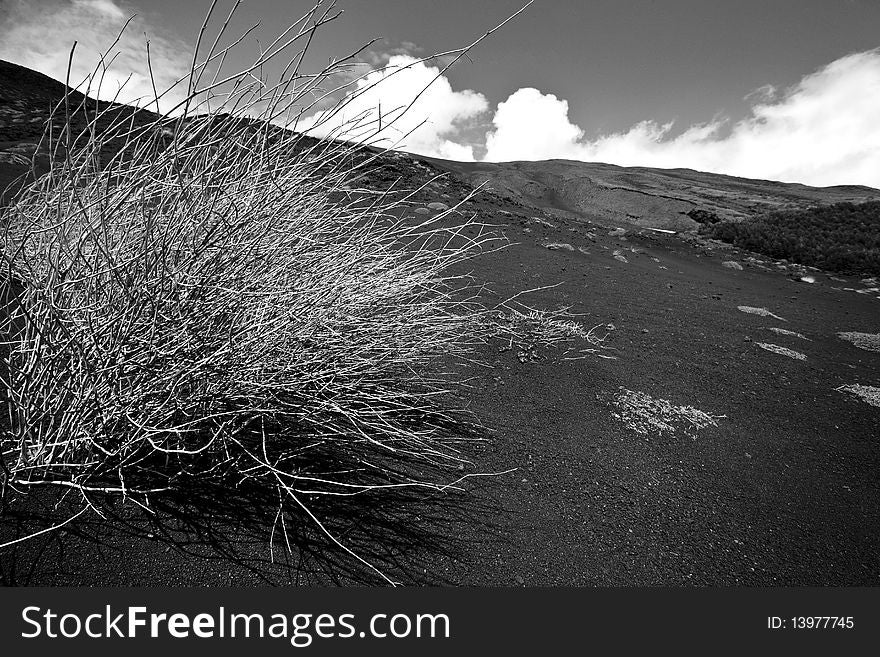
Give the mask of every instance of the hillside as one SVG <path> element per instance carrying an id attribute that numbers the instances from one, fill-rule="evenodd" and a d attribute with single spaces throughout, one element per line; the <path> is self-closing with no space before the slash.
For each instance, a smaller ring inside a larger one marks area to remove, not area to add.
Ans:
<path id="1" fill-rule="evenodd" d="M 678 170 L 670 171 L 562 161 L 494 164 L 458 163 L 401 154 L 386 154 L 348 192 L 366 197 L 391 185 L 420 190 L 399 211 L 418 222 L 462 201 L 484 180 L 490 187 L 458 206 L 449 220 L 472 215 L 504 239 L 503 247 L 458 265 L 455 273 L 472 277 L 489 308 L 515 296 L 530 308 L 570 311 L 580 329 L 594 327 L 606 338 L 601 351 L 571 354 L 543 347 L 539 337 L 519 343 L 496 340 L 483 345 L 459 401 L 492 429 L 491 441 L 468 450 L 461 474 L 500 473 L 494 477 L 462 480 L 465 496 L 442 493 L 389 519 L 381 505 L 354 498 L 335 521 L 361 554 L 391 570 L 403 583 L 471 585 L 860 586 L 880 584 L 880 377 L 880 287 L 875 279 L 859 275 L 837 276 L 765 257 L 696 235 L 659 233 L 649 228 L 690 231 L 696 224 L 685 214 L 696 207 L 733 219 L 768 209 L 877 198 L 879 191 L 858 187 L 817 188 Z M 214 495 L 209 505 L 196 508 L 157 497 L 162 513 L 146 518 L 126 508 L 110 521 L 90 518 L 0 552 L 0 583 L 35 585 L 252 585 L 380 583 L 370 570 L 305 543 L 291 555 L 269 551 L 268 537 L 276 524 L 275 506 Z M 0 66 L 0 171 L 9 179 L 24 172 L 51 100 L 58 97 L 58 83 L 8 63 Z M 0 527 L 0 544 L 65 517 L 50 497 L 13 511 Z"/>
<path id="2" fill-rule="evenodd" d="M 38 173 L 45 172 L 47 144 L 40 141 L 46 131 L 48 121 L 52 116 L 52 130 L 56 140 L 65 122 L 65 111 L 70 113 L 69 123 L 74 134 L 80 134 L 96 112 L 103 113 L 98 122 L 98 130 L 104 129 L 115 121 L 130 120 L 134 126 L 146 125 L 158 118 L 155 113 L 126 105 L 93 100 L 76 91 L 71 91 L 65 108 L 58 108 L 65 95 L 65 85 L 45 75 L 12 63 L 0 60 L 0 205 L 8 196 L 7 188 L 14 181 L 22 182 L 31 172 L 32 160 Z M 121 145 L 110 142 L 101 154 L 107 156 Z"/>
<path id="3" fill-rule="evenodd" d="M 680 231 L 694 230 L 699 225 L 686 214 L 695 209 L 711 212 L 723 219 L 738 220 L 773 210 L 805 208 L 819 204 L 866 201 L 880 198 L 880 190 L 857 186 L 818 188 L 797 184 L 739 178 L 684 169 L 668 170 L 560 160 L 539 162 L 463 163 L 424 157 L 405 158 L 424 163 L 421 174 L 450 172 L 470 187 L 482 186 L 485 190 L 516 204 L 606 223 L 621 223 L 643 228 L 656 228 Z M 51 109 L 63 98 L 65 85 L 42 74 L 9 62 L 0 61 L 0 190 L 25 171 L 43 131 Z M 103 120 L 105 124 L 119 115 L 133 114 L 135 123 L 148 123 L 157 117 L 150 111 L 91 100 L 89 108 L 119 110 Z M 411 172 L 394 167 L 395 158 L 384 160 L 402 178 L 409 179 Z M 74 91 L 69 104 L 77 106 L 84 97 Z M 76 129 L 84 125 L 82 114 L 71 123 Z M 60 115 L 54 121 L 57 128 L 63 122 Z M 390 172 L 386 181 L 394 179 Z"/>
<path id="4" fill-rule="evenodd" d="M 644 228 L 655 228 L 680 231 L 696 229 L 697 223 L 686 215 L 696 209 L 712 212 L 723 219 L 741 219 L 772 210 L 802 208 L 824 203 L 859 202 L 880 198 L 880 191 L 860 186 L 845 186 L 818 188 L 797 184 L 739 178 L 684 169 L 668 170 L 563 160 L 499 163 L 462 163 L 431 160 L 438 167 L 455 173 L 474 185 L 484 184 L 489 189 L 510 199 L 538 207 L 568 212 L 577 217 L 628 224 Z"/>

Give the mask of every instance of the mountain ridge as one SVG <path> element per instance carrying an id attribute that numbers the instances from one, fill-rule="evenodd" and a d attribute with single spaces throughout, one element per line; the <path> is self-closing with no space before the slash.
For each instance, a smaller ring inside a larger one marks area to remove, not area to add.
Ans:
<path id="1" fill-rule="evenodd" d="M 824 203 L 863 202 L 880 198 L 880 190 L 856 185 L 847 185 L 818 188 L 801 184 L 736 177 L 681 168 L 663 169 L 644 167 L 623 167 L 618 165 L 569 160 L 521 161 L 505 163 L 460 163 L 428 158 L 436 166 L 457 174 L 475 186 L 482 185 L 503 196 L 543 207 L 552 207 L 591 219 L 625 223 L 640 227 L 688 231 L 694 230 L 699 224 L 686 214 L 695 209 L 711 212 L 722 219 L 742 220 L 776 209 L 800 209 Z"/>
<path id="2" fill-rule="evenodd" d="M 880 190 L 857 185 L 843 185 L 819 188 L 801 184 L 746 178 L 681 168 L 624 167 L 612 164 L 561 159 L 503 162 L 459 162 L 401 152 L 406 160 L 430 164 L 436 171 L 450 173 L 472 187 L 482 187 L 513 203 L 578 219 L 681 232 L 692 232 L 699 224 L 687 215 L 692 210 L 705 210 L 723 219 L 742 220 L 777 209 L 800 209 L 826 203 L 859 202 L 880 199 Z M 20 65 L 0 60 L 0 191 L 27 172 L 52 107 L 63 98 L 66 87 L 64 83 Z M 121 112 L 130 111 L 145 122 L 156 119 L 158 115 L 146 109 L 102 101 L 94 101 L 97 108 L 116 107 Z M 71 100 L 77 105 L 84 95 L 74 90 Z M 57 127 L 64 117 L 58 117 L 53 122 Z"/>

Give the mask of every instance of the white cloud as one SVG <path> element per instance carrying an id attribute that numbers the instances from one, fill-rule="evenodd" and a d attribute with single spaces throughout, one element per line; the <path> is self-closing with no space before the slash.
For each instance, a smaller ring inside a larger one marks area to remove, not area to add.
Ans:
<path id="1" fill-rule="evenodd" d="M 111 19 L 119 20 L 123 20 L 127 17 L 125 13 L 120 7 L 115 4 L 114 0 L 72 0 L 72 4 L 77 7 L 99 13 Z"/>
<path id="2" fill-rule="evenodd" d="M 51 0 L 36 2 L 25 0 L 13 0 L 5 6 L 6 15 L 0 26 L 0 58 L 34 69 L 61 81 L 66 79 L 70 49 L 75 39 L 77 43 L 70 79 L 72 87 L 78 85 L 96 68 L 100 56 L 115 39 L 126 20 L 136 11 L 113 0 Z M 117 55 L 101 86 L 100 98 L 111 100 L 122 86 L 118 101 L 146 105 L 153 96 L 146 55 L 144 33 L 150 38 L 150 52 L 157 89 L 160 93 L 188 71 L 190 47 L 180 41 L 160 35 L 142 17 L 135 17 L 111 52 Z M 179 91 L 166 97 L 159 107 L 166 112 L 182 95 Z M 96 96 L 97 79 L 89 93 Z"/>
<path id="3" fill-rule="evenodd" d="M 584 132 L 568 119 L 569 106 L 567 101 L 559 99 L 553 94 L 544 94 L 533 88 L 521 88 L 499 104 L 493 119 L 494 130 L 487 134 L 487 154 L 485 159 L 493 161 L 506 161 L 519 159 L 538 160 L 557 158 L 572 158 L 583 147 L 579 144 Z"/>
<path id="4" fill-rule="evenodd" d="M 357 82 L 344 101 L 342 109 L 335 113 L 331 110 L 318 112 L 300 121 L 296 129 L 318 136 L 334 135 L 353 141 L 362 141 L 422 154 L 461 161 L 474 159 L 473 146 L 461 143 L 462 133 L 474 119 L 487 110 L 489 106 L 486 97 L 472 90 L 454 91 L 447 77 L 440 75 L 441 70 L 409 55 L 397 54 L 389 58 L 387 67 L 372 71 Z M 378 134 L 380 111 L 382 129 Z"/>
<path id="5" fill-rule="evenodd" d="M 532 89 L 520 89 L 499 105 L 487 141 L 486 160 L 494 161 L 560 158 L 606 162 L 627 166 L 680 167 L 754 178 L 764 178 L 817 185 L 856 184 L 880 186 L 880 49 L 844 57 L 803 78 L 798 84 L 782 92 L 766 85 L 746 97 L 752 102 L 750 116 L 731 125 L 723 119 L 689 127 L 681 135 L 670 137 L 672 125 L 646 120 L 623 132 L 584 141 L 582 130 L 568 119 L 568 102 Z M 729 124 L 730 129 L 725 136 L 721 130 Z"/>

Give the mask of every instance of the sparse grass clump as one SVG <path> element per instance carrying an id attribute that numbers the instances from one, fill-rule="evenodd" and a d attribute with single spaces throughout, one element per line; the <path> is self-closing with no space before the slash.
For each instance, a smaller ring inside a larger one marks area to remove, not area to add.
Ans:
<path id="1" fill-rule="evenodd" d="M 621 387 L 618 392 L 607 400 L 613 410 L 611 415 L 636 434 L 647 437 L 653 436 L 674 435 L 680 431 L 693 439 L 698 431 L 708 427 L 717 427 L 717 420 L 725 417 L 710 414 L 689 405 L 677 405 L 666 399 L 654 398 L 643 392 L 629 390 Z"/>
<path id="2" fill-rule="evenodd" d="M 610 330 L 605 324 L 589 327 L 575 320 L 564 311 L 553 312 L 522 308 L 497 312 L 491 319 L 490 332 L 507 340 L 507 345 L 501 349 L 516 349 L 519 360 L 523 362 L 540 359 L 539 350 L 551 347 L 564 347 L 562 358 L 568 360 L 582 359 L 592 355 L 600 358 L 614 359 L 614 357 L 601 353 L 601 348 Z"/>

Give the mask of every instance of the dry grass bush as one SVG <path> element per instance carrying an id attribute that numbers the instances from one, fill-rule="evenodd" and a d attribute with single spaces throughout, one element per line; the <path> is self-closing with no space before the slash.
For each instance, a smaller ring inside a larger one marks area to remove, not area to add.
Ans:
<path id="1" fill-rule="evenodd" d="M 81 131 L 49 135 L 52 170 L 25 189 L 3 213 L 3 267 L 18 288 L 4 318 L 6 360 L 2 382 L 7 397 L 8 427 L 1 438 L 4 500 L 44 486 L 73 491 L 81 510 L 102 512 L 100 500 L 109 495 L 150 509 L 154 500 L 210 482 L 213 496 L 254 487 L 274 500 L 276 538 L 304 522 L 320 529 L 328 544 L 356 556 L 324 519 L 336 502 L 406 488 L 443 491 L 464 479 L 460 447 L 479 435 L 467 417 L 443 407 L 443 394 L 456 381 L 429 376 L 437 359 L 471 359 L 473 348 L 499 331 L 490 313 L 476 302 L 470 280 L 450 274 L 450 269 L 483 250 L 489 237 L 465 237 L 468 220 L 449 228 L 449 213 L 418 223 L 400 216 L 408 194 L 391 189 L 380 195 L 350 194 L 377 155 L 339 139 L 315 140 L 283 128 L 323 98 L 346 59 L 315 75 L 301 73 L 302 49 L 274 85 L 254 77 L 282 48 L 273 43 L 250 69 L 225 76 L 216 65 L 224 56 L 217 40 L 209 53 L 194 63 L 187 96 L 174 114 L 136 125 L 96 105 Z M 288 45 L 309 42 L 317 28 L 335 16 L 321 3 L 277 42 Z M 88 114 L 88 102 L 70 108 L 69 100 L 55 108 L 56 115 Z M 363 117 L 357 126 L 361 135 L 371 119 Z"/>
<path id="2" fill-rule="evenodd" d="M 539 350 L 551 348 L 562 351 L 561 358 L 565 360 L 579 360 L 591 357 L 607 359 L 617 359 L 602 352 L 604 343 L 612 329 L 611 325 L 602 324 L 589 327 L 579 321 L 565 309 L 555 311 L 537 310 L 508 301 L 504 311 L 500 311 L 490 318 L 490 328 L 492 337 L 498 337 L 507 343 L 501 350 L 516 349 L 521 363 L 540 359 Z"/>

